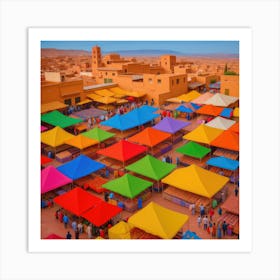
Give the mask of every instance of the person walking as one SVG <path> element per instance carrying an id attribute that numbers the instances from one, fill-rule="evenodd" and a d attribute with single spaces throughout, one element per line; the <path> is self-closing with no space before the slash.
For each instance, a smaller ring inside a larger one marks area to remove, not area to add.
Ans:
<path id="1" fill-rule="evenodd" d="M 68 231 L 66 235 L 66 239 L 71 239 L 72 237 L 71 233 Z"/>
<path id="2" fill-rule="evenodd" d="M 236 186 L 234 191 L 236 198 L 238 196 L 238 192 L 239 192 L 238 186 Z"/>
<path id="3" fill-rule="evenodd" d="M 226 236 L 227 230 L 228 225 L 227 224 L 225 220 L 222 225 L 223 235 L 224 236 Z"/>
<path id="4" fill-rule="evenodd" d="M 63 217 L 64 215 L 61 209 L 60 210 L 58 214 L 59 220 L 61 223 L 63 223 Z"/>
<path id="5" fill-rule="evenodd" d="M 200 214 L 197 219 L 198 227 L 200 227 L 202 220 Z"/>
<path id="6" fill-rule="evenodd" d="M 92 237 L 92 227 L 90 223 L 87 227 L 87 231 L 86 229 L 88 235 L 88 239 L 91 239 Z"/>
<path id="7" fill-rule="evenodd" d="M 221 217 L 222 213 L 222 210 L 220 206 L 218 209 L 218 213 Z"/>
<path id="8" fill-rule="evenodd" d="M 212 237 L 214 237 L 215 239 L 216 235 L 217 228 L 215 223 L 213 223 L 212 232 Z"/>
<path id="9" fill-rule="evenodd" d="M 83 224 L 80 222 L 79 222 L 77 227 L 80 233 L 83 233 Z"/>
<path id="10" fill-rule="evenodd" d="M 218 223 L 217 230 L 217 238 L 220 239 L 222 238 L 222 234 L 221 227 L 220 223 Z"/>
<path id="11" fill-rule="evenodd" d="M 204 230 L 207 230 L 208 226 L 208 223 L 209 221 L 207 216 L 206 215 L 203 219 Z"/>
<path id="12" fill-rule="evenodd" d="M 203 216 L 205 215 L 205 209 L 202 203 L 200 206 L 200 215 Z"/>
<path id="13" fill-rule="evenodd" d="M 64 228 L 65 227 L 66 229 L 69 221 L 69 220 L 68 216 L 65 214 L 63 217 Z"/>
<path id="14" fill-rule="evenodd" d="M 74 220 L 72 223 L 72 228 L 75 232 L 77 228 L 77 222 Z"/>
<path id="15" fill-rule="evenodd" d="M 75 239 L 79 239 L 79 232 L 78 228 L 76 228 L 75 233 Z"/>
<path id="16" fill-rule="evenodd" d="M 210 221 L 212 221 L 212 219 L 214 214 L 214 210 L 211 208 L 210 207 L 209 214 Z"/>

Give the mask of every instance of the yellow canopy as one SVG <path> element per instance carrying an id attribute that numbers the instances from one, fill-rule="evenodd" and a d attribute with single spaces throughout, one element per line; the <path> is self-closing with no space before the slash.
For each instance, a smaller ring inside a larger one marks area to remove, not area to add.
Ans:
<path id="1" fill-rule="evenodd" d="M 118 104 L 122 104 L 130 102 L 129 101 L 125 99 L 117 99 L 116 103 Z"/>
<path id="2" fill-rule="evenodd" d="M 65 143 L 69 145 L 73 146 L 77 148 L 82 149 L 86 148 L 99 143 L 97 140 L 91 139 L 80 134 L 76 136 L 74 136 L 71 138 L 66 140 Z"/>
<path id="3" fill-rule="evenodd" d="M 174 98 L 170 98 L 165 101 L 169 102 L 176 103 L 181 103 L 182 102 L 180 98 L 179 100 L 179 97 L 172 97 Z"/>
<path id="4" fill-rule="evenodd" d="M 223 188 L 225 184 L 229 181 L 229 178 L 204 169 L 193 164 L 187 167 L 177 169 L 167 176 L 161 180 L 164 183 L 189 192 L 209 198 L 213 197 L 217 192 Z"/>
<path id="5" fill-rule="evenodd" d="M 130 96 L 137 98 L 141 97 L 147 94 L 145 93 L 141 93 L 134 91 L 130 92 L 128 92 L 127 95 Z"/>
<path id="6" fill-rule="evenodd" d="M 128 92 L 127 91 L 122 89 L 118 87 L 112 87 L 114 88 L 110 88 L 109 90 L 117 94 L 122 94 L 127 95 Z"/>
<path id="7" fill-rule="evenodd" d="M 101 96 L 105 97 L 108 96 L 106 97 L 111 97 L 115 94 L 114 93 L 107 89 L 102 89 L 100 90 L 95 90 L 95 93 Z"/>
<path id="8" fill-rule="evenodd" d="M 185 139 L 193 141 L 202 143 L 209 144 L 223 132 L 225 130 L 215 128 L 202 124 L 189 133 L 185 134 L 183 137 L 183 139 Z"/>
<path id="9" fill-rule="evenodd" d="M 94 93 L 90 93 L 92 94 L 89 94 L 86 96 L 95 101 L 98 101 L 101 97 L 101 96 Z"/>
<path id="10" fill-rule="evenodd" d="M 180 99 L 180 100 L 185 102 L 189 102 L 197 98 L 201 95 L 200 93 L 194 90 L 190 91 L 189 93 L 178 96 L 177 98 Z"/>
<path id="11" fill-rule="evenodd" d="M 63 103 L 58 101 L 56 101 L 52 102 L 43 104 L 41 104 L 41 113 L 44 113 L 60 109 L 63 109 L 67 107 L 69 105 L 67 105 Z"/>
<path id="12" fill-rule="evenodd" d="M 56 127 L 52 129 L 45 132 L 41 133 L 41 142 L 50 146 L 55 147 L 59 146 L 65 143 L 65 141 L 73 137 L 73 135 L 67 132 L 61 128 L 57 126 Z"/>
<path id="13" fill-rule="evenodd" d="M 164 239 L 172 239 L 188 220 L 189 218 L 188 216 L 169 209 L 162 206 L 154 202 L 150 202 L 147 206 L 140 210 L 129 218 L 128 222 L 134 226 L 146 232 L 160 237 Z"/>
<path id="14" fill-rule="evenodd" d="M 108 233 L 109 239 L 131 239 L 130 232 L 130 231 L 132 228 L 133 227 L 129 224 L 123 221 L 121 221 L 112 227 L 108 229 Z"/>
<path id="15" fill-rule="evenodd" d="M 101 95 L 100 98 L 98 98 L 97 102 L 105 104 L 108 104 L 113 103 L 117 101 L 117 99 L 112 97 L 106 96 L 102 97 Z"/>
<path id="16" fill-rule="evenodd" d="M 114 93 L 114 96 L 112 97 L 118 98 L 122 98 L 128 95 L 126 94 L 118 93 Z"/>
<path id="17" fill-rule="evenodd" d="M 88 99 L 86 99 L 76 104 L 77 105 L 82 105 L 92 102 L 92 100 Z"/>
<path id="18" fill-rule="evenodd" d="M 235 117 L 239 117 L 239 107 L 236 107 L 233 111 L 233 116 Z"/>

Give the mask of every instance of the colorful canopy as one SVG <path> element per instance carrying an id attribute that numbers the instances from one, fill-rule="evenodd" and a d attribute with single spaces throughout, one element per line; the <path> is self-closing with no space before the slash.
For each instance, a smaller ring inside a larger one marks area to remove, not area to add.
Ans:
<path id="1" fill-rule="evenodd" d="M 62 128 L 68 127 L 74 125 L 83 121 L 82 119 L 77 118 L 73 118 L 66 116 L 59 112 L 60 111 L 55 110 L 55 111 L 41 115 L 41 121 L 52 125 L 54 126 L 58 126 Z"/>
<path id="2" fill-rule="evenodd" d="M 194 142 L 191 141 L 176 149 L 176 151 L 182 154 L 193 157 L 201 159 L 211 152 L 211 149 L 205 147 Z"/>
<path id="3" fill-rule="evenodd" d="M 123 221 L 121 221 L 112 227 L 108 229 L 108 233 L 109 239 L 129 239 L 131 238 L 130 234 L 130 230 L 133 228 L 132 225 L 129 224 Z"/>
<path id="4" fill-rule="evenodd" d="M 163 162 L 150 155 L 146 155 L 145 157 L 130 165 L 125 168 L 128 170 L 137 173 L 144 176 L 158 181 L 159 180 L 171 172 L 176 166 L 173 164 Z"/>
<path id="5" fill-rule="evenodd" d="M 171 134 L 149 127 L 147 128 L 144 129 L 144 130 L 129 138 L 128 137 L 128 141 L 133 142 L 151 147 L 153 147 L 162 142 L 166 140 L 171 137 Z"/>
<path id="6" fill-rule="evenodd" d="M 235 117 L 239 117 L 239 107 L 236 107 L 233 111 L 233 116 Z"/>
<path id="7" fill-rule="evenodd" d="M 84 155 L 81 155 L 76 158 L 75 159 L 60 166 L 57 169 L 65 175 L 74 180 L 78 179 L 85 176 L 97 171 L 105 167 L 105 165 L 99 162 L 95 161 L 88 157 Z"/>
<path id="8" fill-rule="evenodd" d="M 121 131 L 124 131 L 135 127 L 138 125 L 134 123 L 133 120 L 125 119 L 124 120 L 123 115 L 115 114 L 117 115 L 115 115 L 109 119 L 100 123 L 102 125 L 111 127 L 117 129 Z"/>
<path id="9" fill-rule="evenodd" d="M 208 165 L 209 165 L 225 169 L 234 171 L 234 170 L 238 169 L 239 165 L 239 161 L 231 159 L 221 156 L 219 157 L 215 157 L 210 159 L 205 163 Z"/>
<path id="10" fill-rule="evenodd" d="M 189 230 L 187 231 L 183 234 L 182 239 L 201 239 L 196 233 Z"/>
<path id="11" fill-rule="evenodd" d="M 83 119 L 84 122 L 90 118 L 94 118 L 107 115 L 107 111 L 102 110 L 95 108 L 90 108 L 88 109 L 87 109 L 72 113 L 72 115 L 77 117 Z"/>
<path id="12" fill-rule="evenodd" d="M 72 180 L 57 170 L 56 168 L 52 166 L 49 166 L 42 170 L 41 171 L 41 194 L 45 193 L 60 187 L 68 184 L 72 182 Z"/>
<path id="13" fill-rule="evenodd" d="M 41 105 L 41 114 L 51 111 L 55 110 L 67 108 L 65 107 L 69 106 L 61 102 L 57 101 L 53 101 L 53 102 L 42 104 Z"/>
<path id="14" fill-rule="evenodd" d="M 112 87 L 114 88 L 109 88 L 109 90 L 117 94 L 129 95 L 128 94 L 129 92 L 118 87 Z"/>
<path id="15" fill-rule="evenodd" d="M 211 127 L 217 128 L 219 129 L 226 130 L 232 126 L 232 125 L 236 123 L 236 121 L 231 120 L 223 118 L 219 116 L 215 118 L 206 124 L 204 125 Z"/>
<path id="16" fill-rule="evenodd" d="M 143 146 L 137 144 L 131 143 L 125 140 L 122 140 L 117 143 L 110 146 L 104 149 L 97 151 L 97 153 L 108 157 L 116 159 L 120 161 L 124 162 L 137 156 L 147 151 L 147 148 Z"/>
<path id="17" fill-rule="evenodd" d="M 131 199 L 135 197 L 142 192 L 148 188 L 153 185 L 153 183 L 139 178 L 134 176 L 130 174 L 126 174 L 121 177 L 114 180 L 110 181 L 102 186 L 104 188 L 111 191 L 119 194 L 125 197 L 131 198 Z"/>
<path id="18" fill-rule="evenodd" d="M 52 161 L 53 159 L 50 158 L 46 156 L 42 155 L 41 156 L 41 165 L 47 164 L 48 163 Z"/>
<path id="19" fill-rule="evenodd" d="M 48 130 L 48 128 L 44 126 L 41 125 L 41 132 Z"/>
<path id="20" fill-rule="evenodd" d="M 220 116 L 228 118 L 232 117 L 233 113 L 233 109 L 231 108 L 224 108 L 220 115 Z"/>
<path id="21" fill-rule="evenodd" d="M 187 122 L 168 117 L 165 117 L 158 123 L 154 126 L 152 127 L 155 129 L 172 134 L 174 134 L 178 131 L 191 124 L 189 123 L 191 122 Z"/>
<path id="22" fill-rule="evenodd" d="M 41 133 L 41 142 L 50 146 L 55 147 L 59 146 L 65 143 L 65 141 L 73 137 L 73 135 L 67 132 L 58 126 L 54 128 L 45 132 Z"/>
<path id="23" fill-rule="evenodd" d="M 213 105 L 205 105 L 203 106 L 196 111 L 196 113 L 205 115 L 218 116 L 220 115 L 223 110 L 223 108 L 217 107 Z"/>
<path id="24" fill-rule="evenodd" d="M 220 135 L 223 131 L 223 130 L 215 128 L 210 127 L 203 124 L 202 124 L 192 131 L 183 136 L 183 139 L 185 139 L 197 142 L 208 144 Z"/>
<path id="25" fill-rule="evenodd" d="M 104 104 L 109 104 L 113 103 L 117 101 L 117 99 L 109 96 L 100 96 L 100 98 L 98 98 L 97 102 Z"/>
<path id="26" fill-rule="evenodd" d="M 204 169 L 193 164 L 187 167 L 177 169 L 160 181 L 164 183 L 186 191 L 199 195 L 210 198 L 214 196 L 217 192 L 221 190 L 229 180 L 229 178 L 217 174 Z"/>
<path id="27" fill-rule="evenodd" d="M 65 238 L 58 235 L 54 234 L 51 234 L 44 238 L 45 239 L 63 239 Z"/>
<path id="28" fill-rule="evenodd" d="M 93 145 L 97 144 L 99 142 L 96 140 L 94 140 L 87 137 L 81 134 L 78 135 L 73 137 L 65 141 L 66 144 L 73 146 L 79 149 L 84 149 Z"/>
<path id="29" fill-rule="evenodd" d="M 190 103 L 191 105 L 194 109 L 195 110 L 197 110 L 202 107 L 192 102 Z"/>
<path id="30" fill-rule="evenodd" d="M 94 127 L 96 128 L 90 130 L 83 133 L 81 134 L 91 139 L 97 140 L 98 142 L 102 142 L 106 140 L 115 136 L 115 134 L 113 133 L 108 132 L 97 127 Z"/>
<path id="31" fill-rule="evenodd" d="M 100 90 L 95 90 L 95 93 L 99 95 L 104 97 L 106 96 L 110 97 L 114 96 L 114 93 L 111 91 L 107 89 L 102 89 Z"/>
<path id="32" fill-rule="evenodd" d="M 204 104 L 204 102 L 206 102 L 209 98 L 213 97 L 213 94 L 209 92 L 205 92 L 207 93 L 202 94 L 197 98 L 193 100 L 192 99 L 192 103 L 199 104 Z"/>
<path id="33" fill-rule="evenodd" d="M 82 105 L 87 104 L 92 102 L 93 101 L 89 99 L 85 99 L 85 100 L 79 102 L 75 105 Z"/>
<path id="34" fill-rule="evenodd" d="M 123 209 L 119 207 L 102 201 L 92 208 L 82 213 L 81 216 L 96 226 L 99 227 L 103 225 L 121 212 L 122 210 Z"/>
<path id="35" fill-rule="evenodd" d="M 150 202 L 147 206 L 140 210 L 129 218 L 128 222 L 134 226 L 146 232 L 160 237 L 164 239 L 172 239 L 178 232 L 188 220 L 189 218 L 188 216 L 174 211 L 164 207 L 154 202 Z"/>
<path id="36" fill-rule="evenodd" d="M 83 213 L 101 203 L 102 201 L 101 199 L 97 197 L 78 187 L 72 190 L 54 198 L 54 202 L 59 205 L 65 209 L 78 216 L 81 216 Z"/>
<path id="37" fill-rule="evenodd" d="M 187 113 L 193 113 L 192 109 L 189 108 L 184 106 L 185 105 L 181 105 L 174 110 L 176 110 L 180 112 Z"/>
<path id="38" fill-rule="evenodd" d="M 227 130 L 240 134 L 239 133 L 239 122 L 237 122 L 232 126 Z"/>
<path id="39" fill-rule="evenodd" d="M 180 99 L 180 100 L 185 102 L 189 102 L 197 98 L 201 95 L 200 93 L 194 90 L 190 91 L 189 93 L 178 96 L 177 98 Z"/>
<path id="40" fill-rule="evenodd" d="M 227 130 L 225 131 L 212 141 L 211 141 L 210 145 L 213 146 L 226 149 L 235 151 L 239 151 L 239 136 L 237 133 L 230 131 Z"/>
<path id="41" fill-rule="evenodd" d="M 236 97 L 227 95 L 219 93 L 216 93 L 210 98 L 206 101 L 203 103 L 206 104 L 217 106 L 227 107 L 231 104 L 237 101 L 239 99 Z"/>

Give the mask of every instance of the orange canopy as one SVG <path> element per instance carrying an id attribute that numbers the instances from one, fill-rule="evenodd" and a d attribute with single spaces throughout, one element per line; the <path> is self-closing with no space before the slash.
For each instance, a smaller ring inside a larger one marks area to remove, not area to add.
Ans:
<path id="1" fill-rule="evenodd" d="M 164 132 L 158 130 L 150 127 L 147 128 L 133 136 L 129 138 L 128 137 L 128 141 L 137 143 L 151 147 L 152 147 L 162 142 L 172 136 L 171 135 L 171 134 Z"/>
<path id="2" fill-rule="evenodd" d="M 237 133 L 227 130 L 226 130 L 210 143 L 210 145 L 217 147 L 235 151 L 239 151 L 239 136 Z"/>
<path id="3" fill-rule="evenodd" d="M 203 106 L 196 111 L 196 113 L 205 115 L 218 116 L 220 115 L 224 108 L 223 107 L 219 107 L 212 105 L 205 105 Z"/>
<path id="4" fill-rule="evenodd" d="M 239 123 L 238 122 L 236 123 L 227 130 L 240 134 L 239 133 Z"/>

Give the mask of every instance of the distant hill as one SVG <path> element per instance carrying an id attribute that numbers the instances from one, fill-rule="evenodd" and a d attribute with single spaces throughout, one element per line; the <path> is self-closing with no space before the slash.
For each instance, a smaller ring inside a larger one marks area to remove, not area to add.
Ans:
<path id="1" fill-rule="evenodd" d="M 185 53 L 169 50 L 117 50 L 113 52 L 102 52 L 102 55 L 104 55 L 112 53 L 117 53 L 125 57 L 146 57 L 158 57 L 166 54 L 178 56 L 199 57 L 203 58 L 207 57 L 212 58 L 237 58 L 240 56 L 237 54 L 217 54 L 219 53 L 213 54 L 197 54 Z M 91 52 L 90 51 L 80 50 L 63 50 L 51 48 L 42 48 L 41 51 L 41 56 L 43 57 L 47 57 L 70 56 L 90 56 Z"/>
<path id="2" fill-rule="evenodd" d="M 81 50 L 63 50 L 52 48 L 42 48 L 41 51 L 41 57 L 50 57 L 67 56 L 90 56 L 91 54 L 92 53 L 87 51 Z"/>

